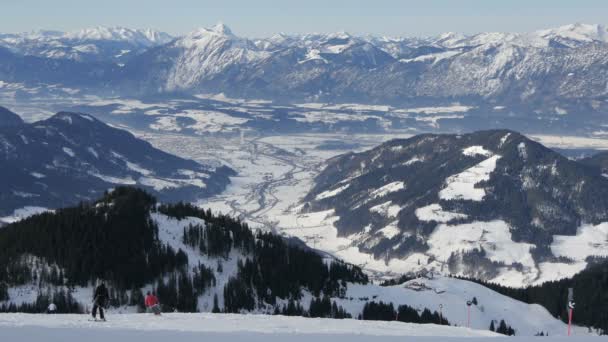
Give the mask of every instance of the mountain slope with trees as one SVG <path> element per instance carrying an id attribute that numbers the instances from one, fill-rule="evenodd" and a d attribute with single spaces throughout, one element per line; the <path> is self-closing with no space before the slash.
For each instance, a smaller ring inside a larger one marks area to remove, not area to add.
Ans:
<path id="1" fill-rule="evenodd" d="M 404 261 L 411 269 L 424 269 L 467 276 L 504 283 L 513 286 L 524 286 L 570 276 L 584 269 L 589 257 L 605 255 L 605 245 L 589 238 L 590 234 L 606 235 L 605 225 L 608 220 L 608 180 L 599 170 L 566 158 L 558 153 L 514 131 L 492 130 L 459 135 L 423 134 L 407 139 L 392 140 L 370 150 L 359 153 L 348 153 L 329 160 L 325 169 L 316 177 L 314 186 L 303 201 L 303 212 L 329 212 L 340 236 L 349 239 L 352 246 L 379 259 Z"/>
<path id="2" fill-rule="evenodd" d="M 0 170 L 0 214 L 10 214 L 13 210 L 26 206 L 36 206 L 54 208 L 75 204 L 84 200 L 93 200 L 108 189 L 120 185 L 137 185 L 164 199 L 182 199 L 189 200 L 221 192 L 229 182 L 229 177 L 235 174 L 233 170 L 224 166 L 205 165 L 169 154 L 155 148 L 149 143 L 137 138 L 127 131 L 111 127 L 87 114 L 60 112 L 45 120 L 14 126 L 0 125 L 0 163 L 4 166 Z"/>

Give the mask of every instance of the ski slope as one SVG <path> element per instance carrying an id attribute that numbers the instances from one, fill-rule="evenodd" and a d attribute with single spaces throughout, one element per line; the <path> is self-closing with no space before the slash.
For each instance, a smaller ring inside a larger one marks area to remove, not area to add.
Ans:
<path id="1" fill-rule="evenodd" d="M 373 285 L 349 284 L 345 298 L 333 298 L 336 302 L 355 317 L 361 312 L 366 301 L 382 301 L 386 303 L 393 303 L 395 307 L 405 304 L 414 308 L 421 312 L 426 308 L 432 311 L 442 311 L 442 315 L 454 326 L 467 326 L 467 309 L 466 302 L 476 297 L 478 304 L 471 306 L 471 328 L 481 330 L 488 330 L 493 319 L 495 327 L 502 320 L 515 329 L 517 336 L 533 336 L 540 332 L 549 332 L 550 336 L 563 336 L 567 334 L 567 325 L 554 317 L 543 307 L 537 304 L 528 304 L 500 294 L 474 282 L 436 275 L 433 279 L 419 278 L 412 280 L 400 285 L 385 287 Z M 574 330 L 578 336 L 589 335 L 588 328 L 575 326 Z M 576 324 L 576 313 L 574 321 Z"/>
<path id="2" fill-rule="evenodd" d="M 334 342 L 379 341 L 404 341 L 404 337 L 415 337 L 416 341 L 468 341 L 472 338 L 476 341 L 493 341 L 500 336 L 486 330 L 473 330 L 461 327 L 440 326 L 430 324 L 424 325 L 393 322 L 319 319 L 278 316 L 198 313 L 194 314 L 171 313 L 157 317 L 149 314 L 133 314 L 109 315 L 108 322 L 91 322 L 87 315 L 0 314 L 0 341 L 31 341 L 64 342 L 81 341 L 94 342 L 101 341 L 161 342 L 171 341 L 262 341 L 266 342 L 281 341 L 330 341 Z M 536 341 L 535 337 L 515 337 L 509 340 L 522 341 Z M 599 337 L 577 337 L 577 341 L 600 341 Z"/>

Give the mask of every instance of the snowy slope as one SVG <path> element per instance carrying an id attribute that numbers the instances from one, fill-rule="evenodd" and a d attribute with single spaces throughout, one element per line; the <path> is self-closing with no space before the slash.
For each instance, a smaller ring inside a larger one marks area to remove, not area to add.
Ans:
<path id="1" fill-rule="evenodd" d="M 110 316 L 108 322 L 104 323 L 89 322 L 84 315 L 52 315 L 0 314 L 0 339 L 8 341 L 32 341 L 44 336 L 45 341 L 62 342 L 82 341 L 97 342 L 112 340 L 118 341 L 151 342 L 174 340 L 189 342 L 200 341 L 253 341 L 257 342 L 290 341 L 300 342 L 311 341 L 353 342 L 366 341 L 397 341 L 410 340 L 434 342 L 443 341 L 486 341 L 495 341 L 500 336 L 485 330 L 472 330 L 465 328 L 392 322 L 345 320 L 314 319 L 295 317 L 221 314 L 164 314 L 161 318 L 143 314 L 130 314 Z M 601 337 L 582 336 L 575 333 L 576 341 L 601 341 Z M 510 337 L 508 341 L 537 341 L 535 337 L 516 337 Z M 552 340 L 561 339 L 553 336 Z"/>
<path id="2" fill-rule="evenodd" d="M 537 304 L 527 304 L 499 294 L 481 285 L 468 281 L 435 275 L 434 279 L 422 278 L 415 279 L 400 285 L 387 287 L 350 284 L 345 299 L 337 299 L 338 304 L 343 306 L 346 310 L 355 313 L 361 311 L 365 302 L 358 298 L 368 298 L 375 301 L 392 302 L 397 306 L 403 304 L 413 307 L 421 311 L 425 308 L 439 312 L 441 304 L 442 315 L 453 325 L 462 326 L 467 326 L 467 311 L 466 302 L 476 297 L 478 304 L 471 307 L 471 328 L 483 330 L 489 328 L 493 319 L 495 326 L 503 319 L 516 330 L 517 335 L 530 336 L 542 331 L 549 331 L 552 336 L 560 336 L 567 333 L 567 325 L 555 318 L 543 307 Z M 580 327 L 578 334 L 585 334 L 588 329 Z"/>
<path id="3" fill-rule="evenodd" d="M 183 314 L 171 313 L 158 317 L 142 314 L 111 315 L 107 323 L 98 323 L 87 321 L 87 315 L 52 315 L 0 314 L 0 338 L 7 341 L 14 340 L 29 340 L 43 332 L 46 341 L 106 341 L 113 338 L 126 341 L 165 341 L 169 340 L 190 341 L 213 340 L 230 341 L 309 341 L 313 339 L 323 341 L 360 341 L 380 339 L 390 341 L 402 340 L 405 336 L 426 337 L 434 337 L 428 341 L 443 341 L 452 337 L 495 337 L 496 335 L 488 331 L 480 331 L 454 327 L 387 322 L 315 319 L 297 317 L 223 314 Z"/>

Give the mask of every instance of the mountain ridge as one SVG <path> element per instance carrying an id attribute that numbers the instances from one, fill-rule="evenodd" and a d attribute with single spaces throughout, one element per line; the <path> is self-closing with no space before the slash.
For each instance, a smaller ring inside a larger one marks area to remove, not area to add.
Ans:
<path id="1" fill-rule="evenodd" d="M 483 33 L 469 36 L 449 34 L 431 38 L 397 38 L 356 36 L 341 32 L 328 34 L 278 35 L 261 39 L 244 38 L 234 35 L 226 25 L 205 29 L 198 29 L 169 41 L 122 54 L 126 48 L 113 48 L 114 54 L 93 54 L 91 58 L 67 58 L 75 61 L 107 63 L 105 67 L 86 65 L 82 68 L 91 70 L 86 79 L 71 80 L 74 76 L 62 80 L 28 76 L 26 69 L 7 60 L 12 76 L 7 80 L 62 83 L 102 94 L 117 89 L 123 94 L 138 95 L 179 92 L 192 94 L 209 93 L 224 93 L 230 97 L 265 99 L 285 101 L 344 102 L 398 104 L 433 102 L 442 104 L 458 101 L 489 106 L 500 106 L 508 103 L 512 108 L 550 115 L 601 113 L 606 107 L 607 96 L 605 80 L 608 73 L 603 66 L 608 64 L 607 29 L 601 25 L 574 24 L 530 33 Z"/>
<path id="2" fill-rule="evenodd" d="M 119 184 L 128 184 L 141 186 L 164 198 L 177 198 L 190 199 L 220 192 L 229 182 L 229 176 L 234 175 L 234 171 L 224 166 L 213 167 L 177 157 L 156 149 L 149 143 L 136 138 L 129 132 L 111 127 L 87 114 L 60 112 L 48 119 L 12 127 L 0 127 L 0 159 L 5 167 L 0 173 L 5 181 L 1 187 L 2 213 L 7 214 L 16 209 L 32 205 L 53 208 L 92 198 Z"/>
<path id="3" fill-rule="evenodd" d="M 608 180 L 597 170 L 567 158 L 515 132 L 506 130 L 492 130 L 459 135 L 424 134 L 403 140 L 393 140 L 365 152 L 342 155 L 329 160 L 326 168 L 317 177 L 311 190 L 302 203 L 304 212 L 330 212 L 339 236 L 346 238 L 361 251 L 390 262 L 395 259 L 411 269 L 426 269 L 464 275 L 519 286 L 564 277 L 585 267 L 587 257 L 606 254 L 601 247 L 593 248 L 587 234 L 604 234 L 606 223 Z M 559 273 L 554 267 L 563 267 Z M 581 244 L 588 247 L 579 250 Z"/>

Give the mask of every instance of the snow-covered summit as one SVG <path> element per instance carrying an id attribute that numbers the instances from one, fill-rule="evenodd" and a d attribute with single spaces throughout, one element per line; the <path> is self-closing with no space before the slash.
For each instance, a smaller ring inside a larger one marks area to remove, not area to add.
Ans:
<path id="1" fill-rule="evenodd" d="M 574 24 L 566 25 L 555 28 L 536 31 L 537 35 L 546 39 L 559 39 L 574 42 L 581 42 L 585 43 L 590 42 L 608 42 L 608 30 L 604 25 L 596 24 L 590 24 L 576 23 Z"/>

